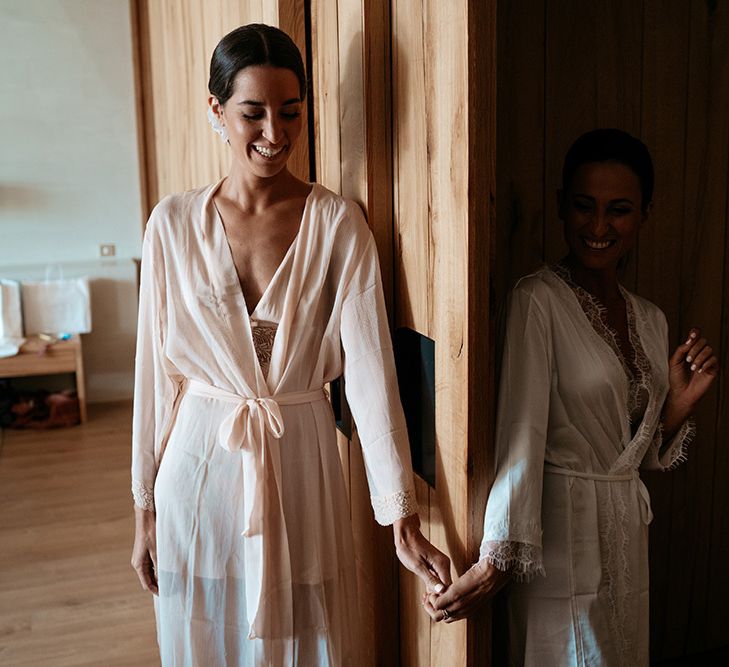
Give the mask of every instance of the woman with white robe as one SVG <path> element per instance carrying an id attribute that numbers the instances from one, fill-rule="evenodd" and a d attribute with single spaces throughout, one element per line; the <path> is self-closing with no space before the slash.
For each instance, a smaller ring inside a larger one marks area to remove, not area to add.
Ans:
<path id="1" fill-rule="evenodd" d="M 358 665 L 363 638 L 359 624 L 354 550 L 346 488 L 338 452 L 334 417 L 323 386 L 343 374 L 365 461 L 375 517 L 382 525 L 393 524 L 397 554 L 404 565 L 421 576 L 430 590 L 441 590 L 450 583 L 448 559 L 420 535 L 406 429 L 399 396 L 375 243 L 358 206 L 321 187 L 297 180 L 285 166 L 302 128 L 301 114 L 306 86 L 301 54 L 286 34 L 269 26 L 248 24 L 225 36 L 215 50 L 211 64 L 209 118 L 233 152 L 230 174 L 217 184 L 164 198 L 150 215 L 143 246 L 133 434 L 132 486 L 137 530 L 132 561 L 143 587 L 154 592 L 161 657 L 163 666 Z"/>
<path id="2" fill-rule="evenodd" d="M 648 492 L 639 475 L 639 467 L 668 470 L 684 461 L 694 428 L 689 416 L 718 373 L 718 359 L 695 327 L 669 358 L 667 321 L 658 307 L 623 288 L 618 281 L 618 266 L 635 243 L 639 229 L 649 215 L 653 186 L 653 166 L 644 144 L 620 130 L 596 130 L 579 137 L 566 156 L 559 210 L 570 252 L 564 260 L 520 280 L 511 294 L 501 372 L 496 437 L 497 475 L 487 503 L 480 560 L 444 593 L 427 597 L 426 608 L 434 619 L 449 622 L 464 617 L 514 577 L 508 596 L 510 659 L 512 665 L 574 665 L 615 666 L 648 664 L 648 526 L 652 517 Z"/>

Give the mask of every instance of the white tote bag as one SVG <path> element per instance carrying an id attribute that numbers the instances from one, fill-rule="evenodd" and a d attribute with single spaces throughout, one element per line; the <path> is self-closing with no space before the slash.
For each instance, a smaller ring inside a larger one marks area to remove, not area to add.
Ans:
<path id="1" fill-rule="evenodd" d="M 21 339 L 23 336 L 23 328 L 21 302 L 21 293 L 20 284 L 16 281 L 4 279 L 0 279 L 0 339 Z"/>
<path id="2" fill-rule="evenodd" d="M 91 331 L 91 314 L 89 284 L 87 278 L 73 278 L 53 280 L 48 279 L 50 271 L 47 271 L 45 281 L 23 281 L 21 285 L 24 329 L 26 336 L 42 333 L 56 334 L 61 333 L 87 333 Z"/>

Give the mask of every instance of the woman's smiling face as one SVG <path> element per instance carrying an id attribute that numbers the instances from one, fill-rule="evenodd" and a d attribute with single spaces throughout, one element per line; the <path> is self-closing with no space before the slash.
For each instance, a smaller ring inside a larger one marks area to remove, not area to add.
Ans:
<path id="1" fill-rule="evenodd" d="M 620 259 L 635 246 L 641 224 L 647 216 L 647 208 L 643 211 L 641 185 L 638 176 L 629 166 L 613 161 L 583 163 L 575 172 L 568 190 L 559 193 L 559 215 L 564 223 L 564 234 L 572 257 L 588 269 L 602 271 L 616 268 Z"/>
<path id="2" fill-rule="evenodd" d="M 246 67 L 236 75 L 234 93 L 222 107 L 214 96 L 209 100 L 213 111 L 227 130 L 228 138 L 234 157 L 246 170 L 261 178 L 274 176 L 285 168 L 287 161 L 302 130 L 302 101 L 297 77 L 292 70 L 265 65 Z"/>

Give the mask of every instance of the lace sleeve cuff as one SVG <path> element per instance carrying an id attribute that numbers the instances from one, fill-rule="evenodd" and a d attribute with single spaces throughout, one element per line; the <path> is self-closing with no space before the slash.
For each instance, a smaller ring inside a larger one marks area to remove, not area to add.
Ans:
<path id="1" fill-rule="evenodd" d="M 134 504 L 142 509 L 153 512 L 155 511 L 154 498 L 154 492 L 153 488 L 147 486 L 141 482 L 133 479 L 132 486 L 132 493 L 134 500 Z"/>
<path id="2" fill-rule="evenodd" d="M 688 447 L 695 437 L 696 431 L 696 426 L 693 418 L 688 418 L 681 426 L 677 433 L 667 442 L 663 442 L 663 435 L 662 426 L 659 426 L 655 438 L 655 444 L 657 451 L 659 467 L 665 470 L 673 470 L 687 460 L 688 456 Z"/>
<path id="3" fill-rule="evenodd" d="M 500 570 L 505 571 L 510 571 L 516 581 L 528 581 L 538 574 L 542 576 L 546 575 L 542 560 L 542 548 L 528 543 L 508 541 L 488 541 L 481 544 L 480 555 L 480 560 L 486 560 Z"/>
<path id="4" fill-rule="evenodd" d="M 372 506 L 375 514 L 375 518 L 378 523 L 385 526 L 390 525 L 399 519 L 414 515 L 417 511 L 417 504 L 416 495 L 414 489 L 409 489 L 384 496 L 375 496 L 371 497 Z"/>

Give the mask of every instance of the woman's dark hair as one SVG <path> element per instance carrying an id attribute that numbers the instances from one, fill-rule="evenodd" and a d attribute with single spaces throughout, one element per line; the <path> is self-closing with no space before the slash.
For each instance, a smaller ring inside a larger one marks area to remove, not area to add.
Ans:
<path id="1" fill-rule="evenodd" d="M 210 65 L 209 92 L 217 98 L 221 105 L 225 104 L 232 95 L 236 77 L 239 71 L 249 66 L 266 65 L 291 70 L 296 76 L 299 82 L 301 100 L 305 99 L 306 89 L 306 75 L 300 51 L 291 38 L 280 29 L 263 24 L 248 24 L 237 28 L 223 37 L 214 50 Z"/>
<path id="2" fill-rule="evenodd" d="M 612 129 L 597 129 L 583 134 L 572 144 L 565 157 L 563 168 L 563 191 L 568 192 L 576 170 L 584 164 L 594 162 L 617 162 L 630 168 L 637 176 L 640 183 L 642 200 L 641 207 L 644 212 L 652 201 L 654 185 L 654 168 L 650 154 L 644 143 L 623 130 Z"/>

